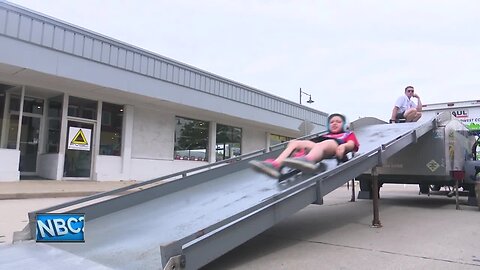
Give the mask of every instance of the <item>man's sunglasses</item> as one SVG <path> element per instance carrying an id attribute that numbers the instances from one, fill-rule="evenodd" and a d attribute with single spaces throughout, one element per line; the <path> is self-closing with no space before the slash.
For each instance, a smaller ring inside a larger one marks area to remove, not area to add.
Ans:
<path id="1" fill-rule="evenodd" d="M 407 92 L 412 92 L 413 94 L 414 90 L 407 90 Z"/>

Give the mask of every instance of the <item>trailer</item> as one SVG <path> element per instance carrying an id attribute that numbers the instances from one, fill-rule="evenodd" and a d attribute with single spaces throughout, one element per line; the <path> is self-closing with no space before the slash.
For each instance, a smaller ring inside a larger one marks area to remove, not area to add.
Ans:
<path id="1" fill-rule="evenodd" d="M 471 135 L 475 136 L 476 140 L 478 141 L 480 137 L 480 100 L 473 100 L 469 101 L 450 102 L 442 103 L 426 104 L 422 106 L 423 117 L 429 117 L 437 115 L 444 112 L 449 113 L 463 123 L 469 131 Z M 480 160 L 480 147 L 477 147 L 474 151 L 476 154 L 476 160 Z"/>
<path id="2" fill-rule="evenodd" d="M 468 129 L 472 131 L 480 131 L 480 100 L 473 100 L 469 101 L 450 102 L 440 103 L 426 104 L 422 105 L 422 110 L 423 116 L 429 117 L 432 115 L 436 115 L 443 112 L 447 112 L 451 114 L 465 124 Z"/>
<path id="3" fill-rule="evenodd" d="M 479 141 L 478 136 L 480 129 L 480 101 L 471 101 L 467 102 L 424 105 L 423 117 L 437 117 L 437 126 L 413 144 L 403 149 L 397 155 L 390 157 L 378 170 L 379 191 L 383 183 L 419 184 L 419 194 L 444 194 L 450 197 L 460 194 L 468 196 L 468 205 L 478 205 L 475 187 L 480 179 Z M 360 184 L 359 199 L 372 199 L 372 176 L 371 172 L 365 172 L 358 177 Z M 399 123 L 391 125 L 402 125 L 405 123 Z"/>

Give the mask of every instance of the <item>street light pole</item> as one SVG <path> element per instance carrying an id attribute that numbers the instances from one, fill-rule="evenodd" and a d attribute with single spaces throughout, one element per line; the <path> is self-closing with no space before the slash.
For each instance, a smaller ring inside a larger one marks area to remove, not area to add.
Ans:
<path id="1" fill-rule="evenodd" d="M 311 97 L 311 94 L 305 93 L 307 92 L 302 91 L 302 90 L 300 87 L 299 94 L 299 103 L 302 104 L 302 94 L 307 95 L 309 96 L 309 100 L 307 100 L 307 104 L 308 103 L 310 104 L 314 102 Z"/>

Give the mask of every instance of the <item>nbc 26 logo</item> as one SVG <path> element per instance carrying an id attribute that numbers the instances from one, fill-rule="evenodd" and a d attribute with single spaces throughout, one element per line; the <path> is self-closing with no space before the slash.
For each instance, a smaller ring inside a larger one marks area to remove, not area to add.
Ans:
<path id="1" fill-rule="evenodd" d="M 84 242 L 85 240 L 84 234 L 85 226 L 85 214 L 73 213 L 52 214 L 48 213 L 36 213 L 36 242 Z"/>

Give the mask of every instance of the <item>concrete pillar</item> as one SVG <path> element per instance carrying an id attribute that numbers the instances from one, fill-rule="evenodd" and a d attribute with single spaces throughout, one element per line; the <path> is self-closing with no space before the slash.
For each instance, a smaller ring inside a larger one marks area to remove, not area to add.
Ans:
<path id="1" fill-rule="evenodd" d="M 133 133 L 134 111 L 134 106 L 130 105 L 124 105 L 123 121 L 122 136 L 122 173 L 124 180 L 130 180 L 131 174 L 131 165 L 132 149 Z"/>
<path id="2" fill-rule="evenodd" d="M 212 121 L 211 121 L 209 125 L 209 144 L 208 159 L 209 163 L 215 163 L 216 161 L 216 137 L 217 123 Z"/>

